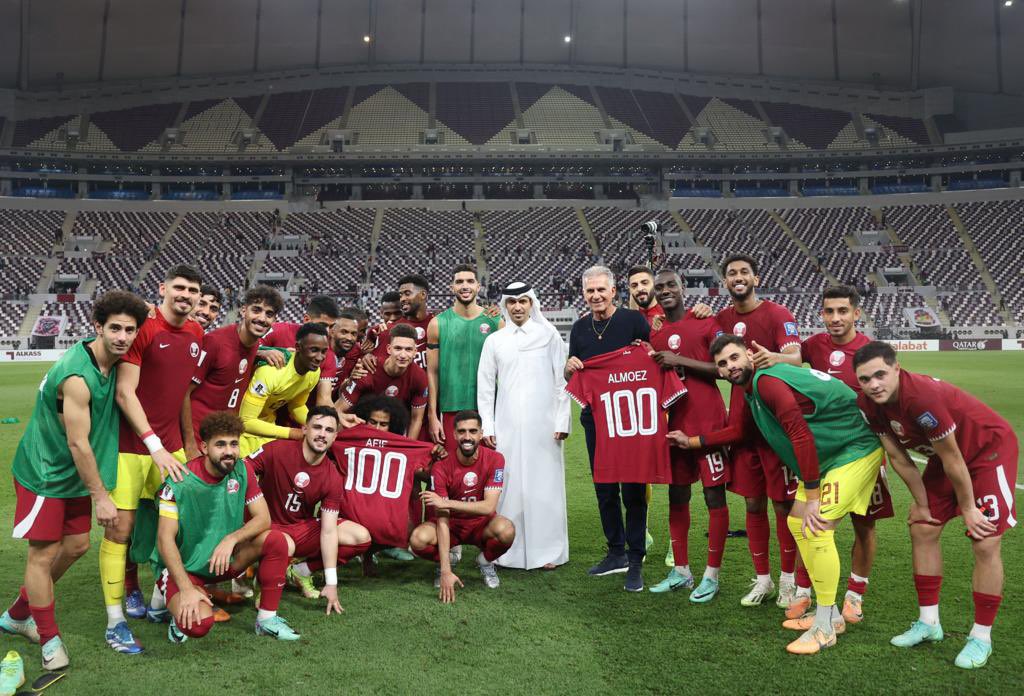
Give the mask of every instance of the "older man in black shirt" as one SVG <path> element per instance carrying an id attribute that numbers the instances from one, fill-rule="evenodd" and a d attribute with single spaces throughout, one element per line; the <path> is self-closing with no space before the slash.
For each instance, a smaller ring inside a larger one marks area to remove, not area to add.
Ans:
<path id="1" fill-rule="evenodd" d="M 616 286 L 612 270 L 602 266 L 593 266 L 584 271 L 582 278 L 583 296 L 591 312 L 575 322 L 570 332 L 569 357 L 564 371 L 567 382 L 573 373 L 583 368 L 583 361 L 624 347 L 638 340 L 649 341 L 650 327 L 641 312 L 614 305 Z M 642 565 L 645 553 L 647 504 L 645 485 L 640 483 L 595 483 L 599 511 L 608 549 L 606 556 L 588 571 L 589 575 L 598 576 L 623 572 L 627 573 L 625 590 L 636 592 L 643 590 Z M 584 430 L 591 469 L 593 473 L 596 441 L 595 423 L 590 408 L 584 408 L 580 420 Z M 625 526 L 622 513 L 623 504 L 625 508 Z"/>

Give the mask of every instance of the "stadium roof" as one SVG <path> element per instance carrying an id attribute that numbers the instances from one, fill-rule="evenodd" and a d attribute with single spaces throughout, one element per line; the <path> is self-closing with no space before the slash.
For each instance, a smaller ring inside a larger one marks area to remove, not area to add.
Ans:
<path id="1" fill-rule="evenodd" d="M 1024 95 L 1024 1 L 1007 7 L 1006 0 L 0 0 L 0 87 L 28 90 L 101 81 L 258 72 L 352 64 L 528 63 L 663 69 L 683 72 L 837 81 L 906 89 L 945 86 L 976 92 Z"/>

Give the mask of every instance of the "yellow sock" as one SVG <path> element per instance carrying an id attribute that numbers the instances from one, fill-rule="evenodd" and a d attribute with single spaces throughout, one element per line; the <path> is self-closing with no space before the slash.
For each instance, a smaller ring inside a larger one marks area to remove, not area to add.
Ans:
<path id="1" fill-rule="evenodd" d="M 834 538 L 834 530 L 828 530 L 816 536 L 809 537 L 806 542 L 809 548 L 809 552 L 805 558 L 816 594 L 816 598 L 819 606 L 835 605 L 836 600 L 837 588 L 840 576 L 840 561 Z"/>
<path id="2" fill-rule="evenodd" d="M 810 551 L 807 540 L 802 531 L 802 519 L 791 516 L 787 516 L 787 525 L 793 536 L 797 546 L 800 557 L 804 564 L 809 576 L 813 578 L 814 574 L 810 562 L 808 558 Z"/>
<path id="3" fill-rule="evenodd" d="M 99 555 L 99 566 L 101 583 L 105 606 L 120 606 L 124 596 L 125 569 L 128 545 L 115 542 L 105 538 L 100 542 Z"/>

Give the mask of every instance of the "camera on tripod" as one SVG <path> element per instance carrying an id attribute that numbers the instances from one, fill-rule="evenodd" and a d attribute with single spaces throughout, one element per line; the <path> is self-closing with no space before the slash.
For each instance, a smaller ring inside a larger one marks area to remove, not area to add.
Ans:
<path id="1" fill-rule="evenodd" d="M 639 227 L 639 230 L 645 242 L 652 243 L 655 241 L 658 230 L 658 221 L 653 220 L 642 223 Z"/>

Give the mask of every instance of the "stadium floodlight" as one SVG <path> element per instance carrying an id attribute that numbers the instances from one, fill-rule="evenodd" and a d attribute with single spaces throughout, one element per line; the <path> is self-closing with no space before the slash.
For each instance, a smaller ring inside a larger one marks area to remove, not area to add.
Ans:
<path id="1" fill-rule="evenodd" d="M 572 39 L 571 35 L 565 35 L 563 40 L 564 40 L 565 43 L 570 43 Z"/>
<path id="2" fill-rule="evenodd" d="M 1005 4 L 1004 2 L 1005 7 L 1012 7 L 1013 5 L 1013 0 L 1005 0 Z"/>
<path id="3" fill-rule="evenodd" d="M 371 40 L 371 36 L 369 35 L 364 35 L 363 38 L 364 43 L 369 43 Z"/>

